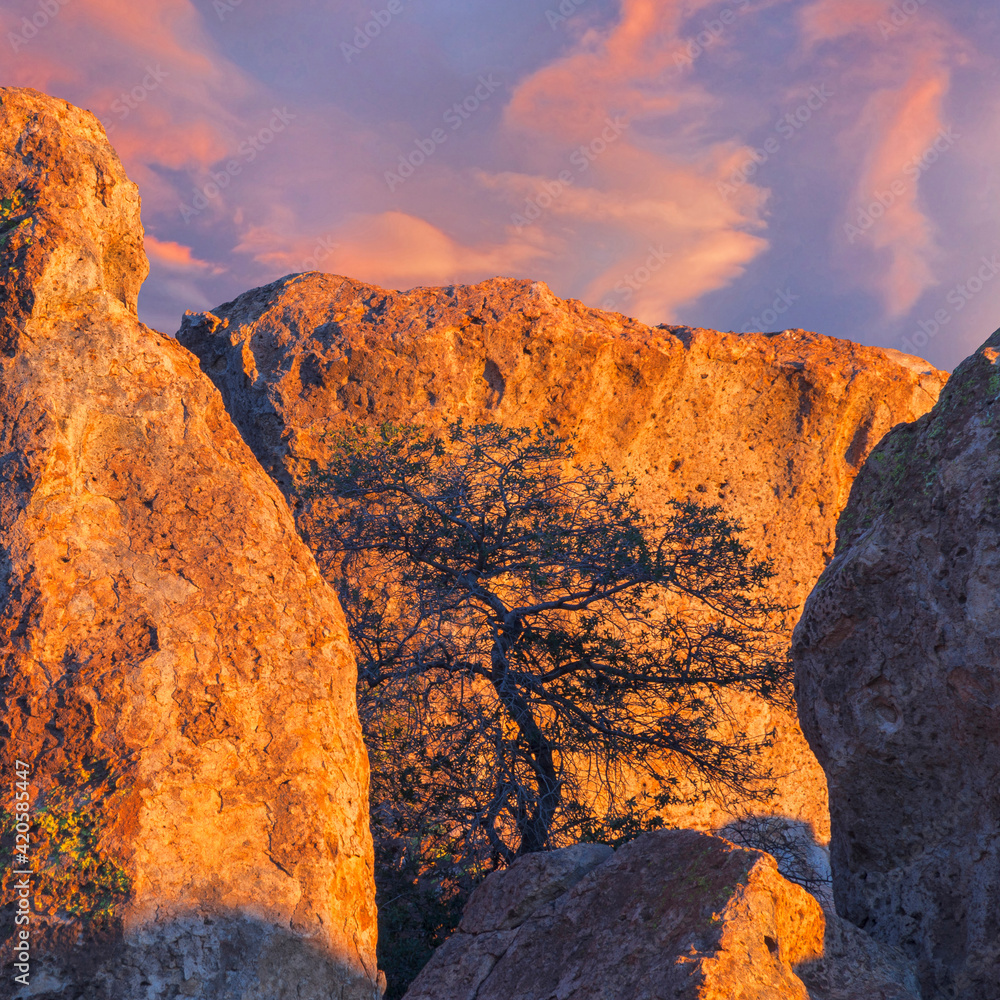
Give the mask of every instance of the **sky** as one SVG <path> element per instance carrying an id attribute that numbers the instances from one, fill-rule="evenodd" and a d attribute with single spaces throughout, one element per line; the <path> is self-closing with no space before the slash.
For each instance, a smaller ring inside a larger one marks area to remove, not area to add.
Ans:
<path id="1" fill-rule="evenodd" d="M 95 112 L 140 190 L 151 274 L 140 296 L 140 316 L 150 325 L 172 334 L 186 309 L 204 310 L 287 274 L 318 269 L 394 288 L 474 282 L 497 275 L 544 280 L 555 293 L 644 321 L 743 331 L 800 328 L 916 354 L 950 371 L 1000 325 L 1000 6 L 964 0 L 471 0 L 0 0 L 0 85 L 34 87 Z"/>

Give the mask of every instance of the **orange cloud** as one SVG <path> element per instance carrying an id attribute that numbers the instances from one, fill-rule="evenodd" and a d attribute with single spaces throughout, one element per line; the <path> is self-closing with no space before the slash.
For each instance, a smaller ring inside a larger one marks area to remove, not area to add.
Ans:
<path id="1" fill-rule="evenodd" d="M 628 108 L 629 118 L 674 113 L 682 104 L 686 96 L 681 81 L 684 47 L 679 32 L 684 20 L 711 4 L 712 0 L 623 0 L 621 20 L 602 41 L 592 32 L 575 53 L 546 66 L 519 85 L 506 110 L 506 123 L 511 127 L 558 136 L 570 141 L 589 141 L 602 126 L 606 115 Z"/>
<path id="2" fill-rule="evenodd" d="M 620 309 L 651 323 L 674 319 L 679 307 L 732 281 L 769 244 L 760 236 L 767 191 L 750 183 L 728 197 L 721 185 L 748 151 L 734 141 L 687 142 L 682 115 L 696 108 L 702 121 L 722 105 L 687 74 L 689 39 L 682 33 L 689 21 L 711 2 L 703 0 L 624 0 L 620 20 L 602 39 L 591 31 L 570 55 L 537 71 L 518 85 L 503 118 L 512 146 L 521 145 L 525 162 L 547 160 L 550 172 L 479 172 L 481 184 L 510 198 L 514 219 L 511 238 L 529 242 L 546 253 L 540 274 L 557 290 Z M 740 12 L 712 37 L 712 48 L 725 46 L 738 30 L 738 18 L 750 16 L 750 4 L 740 2 L 729 9 Z M 658 127 L 672 116 L 678 119 L 674 142 L 654 145 L 643 135 L 645 123 Z M 543 206 L 537 221 L 523 222 L 535 204 Z M 695 21 L 691 29 L 696 35 L 703 23 Z M 602 247 L 618 247 L 615 253 L 600 252 Z M 572 180 L 558 184 L 559 174 Z"/>
<path id="3" fill-rule="evenodd" d="M 886 253 L 889 264 L 878 279 L 890 315 L 904 315 L 928 288 L 936 283 L 932 263 L 936 250 L 934 227 L 920 205 L 919 179 L 958 139 L 941 118 L 942 101 L 949 87 L 948 70 L 924 64 L 919 66 L 901 89 L 879 91 L 870 98 L 862 115 L 861 126 L 873 139 L 854 195 L 859 207 L 857 218 L 850 221 L 866 231 L 872 249 Z M 862 212 L 872 217 L 872 206 L 891 201 L 868 228 Z"/>
<path id="4" fill-rule="evenodd" d="M 131 177 L 138 182 L 145 199 L 159 205 L 177 198 L 154 168 L 163 167 L 173 170 L 204 170 L 231 152 L 240 134 L 240 116 L 236 109 L 260 89 L 233 64 L 221 56 L 205 29 L 201 13 L 190 0 L 75 0 L 64 6 L 5 66 L 5 83 L 40 88 L 93 111 L 104 124 Z M 3 29 L 15 30 L 18 22 L 10 15 L 3 15 Z"/>
<path id="5" fill-rule="evenodd" d="M 249 254 L 272 271 L 285 269 L 287 273 L 312 269 L 342 274 L 386 287 L 404 289 L 423 284 L 446 284 L 476 281 L 488 276 L 522 274 L 541 253 L 530 245 L 514 243 L 475 247 L 462 244 L 422 218 L 396 211 L 388 211 L 377 214 L 355 216 L 329 236 L 319 240 L 306 240 L 265 227 L 255 227 L 246 233 L 237 251 Z"/>
<path id="6" fill-rule="evenodd" d="M 909 14 L 875 0 L 819 0 L 802 11 L 800 21 L 806 46 L 843 40 L 827 59 L 858 106 L 851 123 L 840 136 L 844 162 L 856 175 L 843 228 L 850 250 L 840 255 L 861 282 L 879 293 L 891 318 L 907 313 L 927 290 L 937 283 L 936 270 L 939 260 L 937 233 L 920 196 L 923 175 L 959 141 L 943 114 L 951 83 L 951 67 L 964 59 L 967 45 L 931 6 L 921 6 Z M 859 45 L 859 33 L 867 36 L 871 45 Z"/>
<path id="7" fill-rule="evenodd" d="M 195 257 L 191 248 L 176 242 L 166 241 L 161 241 L 147 233 L 144 239 L 146 253 L 152 265 L 157 265 L 173 271 L 190 272 L 196 272 L 208 270 L 218 270 L 213 264 Z"/>

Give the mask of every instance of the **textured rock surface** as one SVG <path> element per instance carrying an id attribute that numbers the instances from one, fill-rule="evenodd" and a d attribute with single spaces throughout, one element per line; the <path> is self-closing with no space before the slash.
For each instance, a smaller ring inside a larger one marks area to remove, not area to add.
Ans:
<path id="1" fill-rule="evenodd" d="M 375 926 L 367 806 L 367 766 L 354 704 L 355 670 L 339 605 L 298 536 L 284 500 L 235 430 L 216 391 L 188 351 L 137 322 L 134 298 L 146 268 L 137 194 L 93 115 L 32 91 L 4 89 L 0 92 L 0 638 L 0 755 L 8 791 L 18 758 L 31 766 L 32 997 L 149 998 L 184 996 L 249 999 L 373 997 Z M 4 853 L 3 992 L 17 989 L 11 966 L 12 858 Z M 13 844 L 6 815 L 3 850 Z"/>
<path id="2" fill-rule="evenodd" d="M 995 1000 L 1000 994 L 1000 651 L 1000 411 L 1000 333 L 996 334 L 956 371 L 933 412 L 888 436 L 872 455 L 858 479 L 839 526 L 838 554 L 808 601 L 795 644 L 802 722 L 830 780 L 835 888 L 838 911 L 876 937 L 899 945 L 919 961 L 925 998 L 954 997 L 964 1000 Z"/>
<path id="3" fill-rule="evenodd" d="M 898 957 L 870 942 L 855 942 L 839 920 L 828 923 L 819 904 L 806 891 L 780 877 L 771 856 L 737 847 L 723 839 L 687 830 L 646 834 L 587 872 L 580 853 L 596 849 L 578 847 L 517 860 L 510 869 L 490 876 L 471 898 L 459 931 L 440 948 L 409 989 L 405 1000 L 607 1000 L 644 1000 L 651 997 L 698 1000 L 912 1000 L 912 974 Z M 796 969 L 816 985 L 809 991 Z"/>
<path id="4" fill-rule="evenodd" d="M 832 553 L 834 526 L 857 470 L 875 442 L 897 422 L 912 420 L 931 407 L 946 377 L 919 359 L 800 331 L 744 336 L 683 328 L 648 328 L 626 318 L 555 298 L 543 284 L 497 278 L 474 286 L 419 289 L 401 295 L 334 276 L 312 274 L 285 279 L 252 291 L 208 314 L 189 314 L 179 335 L 222 391 L 227 407 L 261 462 L 294 500 L 295 478 L 323 453 L 322 432 L 332 425 L 365 419 L 441 423 L 461 416 L 473 421 L 492 419 L 515 426 L 547 420 L 578 436 L 579 454 L 640 478 L 640 501 L 652 509 L 667 496 L 718 502 L 744 521 L 757 552 L 776 561 L 775 591 L 790 605 L 800 606 Z M 769 760 L 782 779 L 771 809 L 811 828 L 821 842 L 829 835 L 824 778 L 792 715 L 747 697 L 732 702 L 736 713 L 758 737 L 773 727 L 778 735 Z M 679 825 L 715 829 L 729 820 L 729 811 L 713 796 L 676 816 Z"/>

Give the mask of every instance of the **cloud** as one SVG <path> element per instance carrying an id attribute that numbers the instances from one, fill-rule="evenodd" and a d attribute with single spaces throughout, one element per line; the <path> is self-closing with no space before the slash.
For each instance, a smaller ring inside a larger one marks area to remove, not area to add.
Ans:
<path id="1" fill-rule="evenodd" d="M 133 180 L 140 184 L 145 201 L 159 207 L 177 200 L 162 171 L 204 170 L 229 153 L 238 137 L 244 109 L 263 99 L 263 89 L 221 55 L 205 29 L 201 13 L 190 0 L 74 0 L 64 6 L 5 66 L 5 84 L 40 88 L 93 111 L 102 122 Z M 12 15 L 4 15 L 4 29 L 14 28 L 18 22 Z"/>
<path id="2" fill-rule="evenodd" d="M 170 271 L 189 273 L 199 273 L 207 271 L 218 271 L 217 266 L 207 261 L 201 260 L 194 256 L 192 248 L 175 242 L 161 241 L 147 233 L 144 240 L 146 252 L 152 267 L 158 266 Z"/>
<path id="3" fill-rule="evenodd" d="M 692 39 L 680 32 L 685 23 L 702 10 L 714 6 L 712 0 L 623 0 L 620 19 L 604 36 L 592 30 L 580 42 L 575 51 L 543 68 L 519 84 L 508 106 L 505 119 L 509 127 L 574 142 L 589 141 L 608 114 L 626 113 L 632 120 L 672 115 L 701 94 L 700 88 L 686 80 L 684 72 L 691 64 L 689 44 L 705 26 L 700 22 L 692 28 Z M 712 47 L 724 45 L 735 32 L 733 19 L 712 36 Z M 738 0 L 728 9 L 738 18 L 750 10 L 749 0 Z"/>
<path id="4" fill-rule="evenodd" d="M 684 25 L 710 3 L 654 0 L 624 0 L 619 21 L 602 36 L 591 30 L 568 55 L 539 69 L 516 87 L 503 119 L 508 147 L 518 149 L 525 164 L 545 164 L 543 171 L 480 172 L 481 184 L 508 195 L 517 232 L 528 218 L 527 238 L 549 252 L 539 273 L 555 290 L 625 310 L 649 323 L 674 319 L 681 306 L 734 280 L 769 245 L 761 235 L 767 191 L 749 183 L 733 198 L 723 192 L 723 182 L 750 150 L 728 138 L 692 140 L 687 130 L 693 115 L 708 121 L 725 103 L 688 75 L 691 49 Z M 708 36 L 712 46 L 725 46 L 738 32 L 735 21 L 749 13 L 747 2 L 729 8 L 733 17 Z M 528 217 L 534 205 L 544 208 L 535 222 Z M 704 27 L 700 21 L 692 29 L 694 39 Z M 653 270 L 645 264 L 651 256 L 658 266 Z"/>
<path id="5" fill-rule="evenodd" d="M 813 47 L 823 42 L 836 40 L 858 32 L 866 32 L 873 36 L 878 30 L 878 22 L 886 16 L 888 5 L 882 0 L 820 0 L 803 8 L 798 17 L 803 40 L 807 47 Z"/>
<path id="6" fill-rule="evenodd" d="M 883 206 L 867 233 L 867 241 L 874 252 L 883 252 L 887 262 L 874 273 L 889 314 L 897 317 L 909 311 L 928 288 L 937 283 L 932 262 L 938 253 L 936 228 L 920 203 L 920 179 L 959 138 L 942 120 L 942 103 L 949 86 L 949 73 L 944 67 L 918 64 L 909 80 L 900 89 L 877 91 L 865 104 L 858 129 L 870 141 L 853 197 L 859 212 L 852 222 L 863 223 L 862 211 L 873 216 L 872 206 Z"/>
<path id="7" fill-rule="evenodd" d="M 834 42 L 825 57 L 842 81 L 841 97 L 856 104 L 841 134 L 841 157 L 854 175 L 847 198 L 846 221 L 838 227 L 839 259 L 857 282 L 878 294 L 889 318 L 904 316 L 938 280 L 936 271 L 942 253 L 938 233 L 922 193 L 925 175 L 960 139 L 945 116 L 954 65 L 961 61 L 967 45 L 933 9 L 921 6 L 909 13 L 871 0 L 819 0 L 802 10 L 799 20 L 806 49 Z"/>
<path id="8" fill-rule="evenodd" d="M 396 211 L 354 216 L 331 236 L 318 241 L 303 240 L 260 227 L 247 233 L 237 250 L 251 255 L 260 263 L 291 272 L 313 269 L 342 274 L 389 288 L 405 289 L 419 285 L 471 282 L 487 276 L 521 274 L 540 253 L 537 248 L 513 242 L 473 246 L 461 243 L 424 219 Z"/>

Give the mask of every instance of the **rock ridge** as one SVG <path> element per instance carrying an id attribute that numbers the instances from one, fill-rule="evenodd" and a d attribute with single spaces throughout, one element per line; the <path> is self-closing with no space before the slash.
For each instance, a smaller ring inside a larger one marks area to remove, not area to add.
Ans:
<path id="1" fill-rule="evenodd" d="M 648 327 L 624 316 L 558 298 L 541 282 L 498 278 L 471 285 L 392 292 L 343 277 L 313 273 L 288 276 L 205 313 L 188 313 L 178 334 L 217 385 L 240 432 L 298 512 L 299 527 L 310 540 L 309 516 L 295 492 L 301 477 L 326 456 L 323 432 L 355 421 L 442 424 L 458 418 L 517 426 L 548 421 L 565 434 L 575 434 L 580 459 L 608 462 L 617 473 L 634 474 L 640 482 L 639 503 L 654 514 L 667 497 L 719 503 L 748 526 L 747 537 L 759 555 L 775 560 L 774 595 L 797 609 L 833 554 L 835 523 L 857 471 L 876 442 L 896 423 L 913 420 L 931 407 L 947 377 L 919 359 L 799 330 L 742 335 L 685 327 Z M 778 796 L 767 809 L 799 825 L 807 837 L 826 843 L 829 827 L 824 778 L 791 713 L 748 697 L 732 706 L 759 739 L 774 728 L 778 734 L 770 759 L 780 779 Z M 713 796 L 671 818 L 680 826 L 719 830 L 744 806 Z"/>

